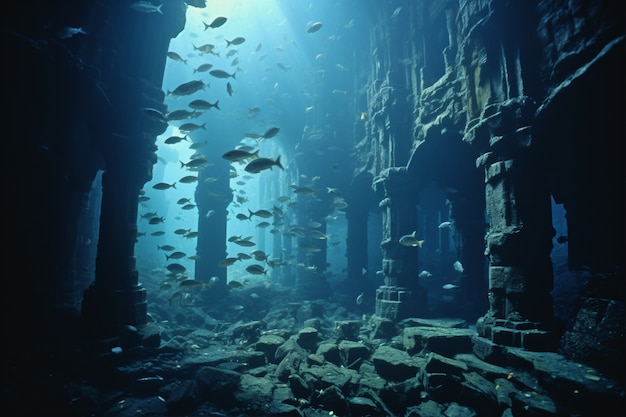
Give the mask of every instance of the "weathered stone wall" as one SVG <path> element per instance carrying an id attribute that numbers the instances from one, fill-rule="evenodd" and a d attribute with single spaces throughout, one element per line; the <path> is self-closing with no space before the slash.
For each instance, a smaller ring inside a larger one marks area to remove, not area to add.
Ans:
<path id="1" fill-rule="evenodd" d="M 369 120 L 365 121 L 365 135 L 357 145 L 357 172 L 369 171 L 383 203 L 383 265 L 418 264 L 420 252 L 403 253 L 390 249 L 402 233 L 402 226 L 416 224 L 410 209 L 389 211 L 390 190 L 397 194 L 403 186 L 406 197 L 417 205 L 419 191 L 433 182 L 444 190 L 452 209 L 458 251 L 464 264 L 475 264 L 462 275 L 460 297 L 489 297 L 490 306 L 480 335 L 503 343 L 534 349 L 553 348 L 562 326 L 553 319 L 551 294 L 553 275 L 550 259 L 554 231 L 551 225 L 550 196 L 563 203 L 568 213 L 570 267 L 590 269 L 597 274 L 623 269 L 624 233 L 610 233 L 598 223 L 607 214 L 624 231 L 623 171 L 624 105 L 624 6 L 618 2 L 554 1 L 486 1 L 411 2 L 392 20 L 392 5 L 382 5 L 371 31 L 371 64 L 367 94 Z M 398 286 L 406 286 L 408 277 L 384 267 L 385 277 Z M 488 275 L 481 266 L 482 252 L 468 249 L 480 245 L 489 262 Z M 483 213 L 487 214 L 489 225 L 484 231 L 484 243 L 478 241 Z M 489 292 L 469 292 L 489 279 Z M 481 177 L 479 182 L 472 176 L 471 169 Z M 533 329 L 533 335 L 522 329 Z"/>

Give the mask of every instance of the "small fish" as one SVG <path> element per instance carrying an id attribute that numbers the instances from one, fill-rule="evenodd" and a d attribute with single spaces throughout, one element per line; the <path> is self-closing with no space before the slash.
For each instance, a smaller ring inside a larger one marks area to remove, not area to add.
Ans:
<path id="1" fill-rule="evenodd" d="M 366 112 L 361 112 L 360 116 L 360 120 L 362 121 L 366 121 L 368 120 L 368 116 Z"/>
<path id="2" fill-rule="evenodd" d="M 198 91 L 205 89 L 207 85 L 200 80 L 193 80 L 186 82 L 179 85 L 172 91 L 167 90 L 167 95 L 178 96 L 190 95 Z"/>
<path id="3" fill-rule="evenodd" d="M 450 290 L 454 289 L 459 288 L 459 286 L 454 284 L 449 283 L 442 286 L 443 289 L 446 290 Z"/>
<path id="4" fill-rule="evenodd" d="M 173 252 L 170 254 L 166 254 L 166 260 L 173 259 L 180 259 L 185 257 L 186 255 L 187 254 L 181 251 L 175 251 L 177 252 Z"/>
<path id="5" fill-rule="evenodd" d="M 419 278 L 428 278 L 432 277 L 432 273 L 426 270 L 422 270 L 419 274 Z"/>
<path id="6" fill-rule="evenodd" d="M 217 101 L 215 103 L 211 103 L 205 100 L 201 99 L 197 99 L 192 101 L 187 105 L 191 108 L 195 110 L 208 110 L 214 107 L 218 109 L 219 110 L 220 109 L 219 104 L 219 100 L 215 100 Z"/>
<path id="7" fill-rule="evenodd" d="M 238 257 L 228 257 L 219 262 L 218 266 L 223 267 L 227 267 L 232 265 L 236 262 L 240 260 L 240 258 Z"/>
<path id="8" fill-rule="evenodd" d="M 271 127 L 273 128 L 269 128 L 262 136 L 264 139 L 268 139 L 273 137 L 277 135 L 280 130 L 278 127 Z"/>
<path id="9" fill-rule="evenodd" d="M 163 4 L 156 5 L 148 1 L 139 0 L 132 3 L 130 3 L 130 7 L 135 10 L 139 12 L 146 13 L 154 13 L 156 12 L 162 14 L 161 8 Z"/>
<path id="10" fill-rule="evenodd" d="M 234 72 L 230 74 L 223 70 L 217 69 L 209 71 L 209 74 L 217 78 L 221 78 L 223 79 L 227 78 L 231 78 L 235 79 L 236 73 Z"/>
<path id="11" fill-rule="evenodd" d="M 206 130 L 206 122 L 201 125 L 199 125 L 192 123 L 186 123 L 180 126 L 179 125 L 179 130 L 183 132 L 187 132 L 187 133 L 200 129 Z"/>
<path id="12" fill-rule="evenodd" d="M 323 25 L 322 22 L 315 22 L 308 27 L 306 31 L 309 33 L 313 33 L 316 32 L 321 29 L 322 25 Z"/>
<path id="13" fill-rule="evenodd" d="M 229 47 L 231 45 L 239 45 L 245 42 L 246 39 L 243 37 L 237 37 L 231 40 L 230 41 L 225 39 L 225 40 L 227 43 L 227 47 Z"/>
<path id="14" fill-rule="evenodd" d="M 160 246 L 158 244 L 157 246 L 158 250 L 169 251 L 171 251 L 175 249 L 175 247 L 171 245 L 166 245 L 168 244 Z"/>
<path id="15" fill-rule="evenodd" d="M 187 60 L 183 59 L 179 54 L 173 51 L 168 51 L 166 56 L 175 61 L 181 62 L 185 64 L 187 64 Z"/>
<path id="16" fill-rule="evenodd" d="M 181 209 L 186 210 L 190 210 L 196 207 L 198 207 L 194 204 L 186 204 L 181 207 Z M 188 237 L 187 235 L 186 237 Z"/>
<path id="17" fill-rule="evenodd" d="M 189 175 L 181 178 L 180 178 L 178 182 L 183 183 L 192 183 L 197 181 L 198 179 L 198 177 L 197 176 Z"/>
<path id="18" fill-rule="evenodd" d="M 176 121 L 183 120 L 195 115 L 195 112 L 192 112 L 185 109 L 178 109 L 180 110 L 175 110 L 166 114 L 164 117 L 167 122 L 172 121 Z"/>
<path id="19" fill-rule="evenodd" d="M 280 161 L 280 155 L 275 158 L 277 159 L 265 158 L 261 157 L 255 159 L 248 163 L 244 169 L 247 172 L 254 173 L 258 173 L 266 169 L 270 169 L 274 166 L 278 166 L 281 170 L 285 170 Z"/>
<path id="20" fill-rule="evenodd" d="M 209 28 L 213 28 L 212 29 L 220 27 L 224 24 L 226 23 L 227 19 L 226 17 L 217 17 L 209 24 L 208 24 L 204 22 L 203 23 L 205 27 L 204 29 L 205 31 Z"/>
<path id="21" fill-rule="evenodd" d="M 251 218 L 253 216 L 257 216 L 263 218 L 268 218 L 272 217 L 273 214 L 270 211 L 262 209 L 255 211 L 254 212 L 249 209 L 248 208 L 249 214 L 249 218 Z"/>
<path id="22" fill-rule="evenodd" d="M 363 302 L 364 294 L 362 291 L 356 298 L 356 303 L 357 305 L 361 305 Z"/>
<path id="23" fill-rule="evenodd" d="M 268 271 L 262 267 L 264 266 L 257 264 L 253 264 L 246 267 L 246 271 L 254 275 L 265 275 Z"/>
<path id="24" fill-rule="evenodd" d="M 241 288 L 243 287 L 243 284 L 240 282 L 236 280 L 233 280 L 229 281 L 228 284 L 227 284 L 229 288 L 234 288 L 232 289 Z"/>
<path id="25" fill-rule="evenodd" d="M 149 224 L 153 225 L 156 224 L 163 223 L 165 219 L 161 216 L 162 217 L 153 217 L 149 220 Z"/>
<path id="26" fill-rule="evenodd" d="M 240 246 L 247 247 L 255 246 L 257 244 L 250 240 L 244 239 L 239 239 L 232 242 Z"/>
<path id="27" fill-rule="evenodd" d="M 443 229 L 452 227 L 452 222 L 448 221 L 441 222 L 438 226 L 439 229 Z"/>
<path id="28" fill-rule="evenodd" d="M 179 161 L 181 165 L 181 169 L 185 167 L 188 169 L 192 169 L 197 168 L 204 166 L 210 162 L 203 157 L 199 157 L 197 158 L 191 159 L 189 162 L 185 163 L 181 161 Z"/>
<path id="29" fill-rule="evenodd" d="M 156 109 L 152 108 L 141 108 L 142 112 L 149 118 L 154 121 L 161 123 L 167 123 L 167 120 L 165 115 L 160 111 Z"/>
<path id="30" fill-rule="evenodd" d="M 233 90 L 232 86 L 230 82 L 228 82 L 226 88 L 227 88 L 227 92 L 229 96 L 232 96 L 233 92 Z"/>
<path id="31" fill-rule="evenodd" d="M 175 186 L 176 182 L 170 184 L 162 182 L 155 184 L 152 188 L 159 190 L 165 190 L 171 188 L 176 188 Z"/>
<path id="32" fill-rule="evenodd" d="M 213 67 L 213 64 L 207 63 L 203 63 L 205 64 L 202 64 L 196 68 L 195 68 L 193 72 L 205 72 L 209 70 Z"/>
<path id="33" fill-rule="evenodd" d="M 399 240 L 399 243 L 404 246 L 417 247 L 421 248 L 423 246 L 424 240 L 418 240 L 416 237 L 416 231 L 413 232 L 413 233 L 402 236 Z"/>
<path id="34" fill-rule="evenodd" d="M 169 271 L 176 274 L 185 272 L 187 269 L 182 265 L 178 263 L 172 263 L 168 265 L 167 264 L 166 268 Z"/>
<path id="35" fill-rule="evenodd" d="M 458 260 L 454 262 L 453 265 L 454 270 L 460 273 L 464 272 L 464 268 L 460 261 L 458 261 Z"/>
<path id="36" fill-rule="evenodd" d="M 83 27 L 62 27 L 57 30 L 56 30 L 55 34 L 58 38 L 63 39 L 67 39 L 79 34 L 87 35 L 88 33 L 81 28 Z"/>
<path id="37" fill-rule="evenodd" d="M 171 136 L 165 140 L 164 143 L 169 144 L 175 144 L 180 142 L 184 140 L 187 140 L 187 136 Z"/>
<path id="38" fill-rule="evenodd" d="M 179 282 L 179 287 L 192 288 L 203 287 L 207 284 L 202 281 L 188 278 L 183 280 Z"/>

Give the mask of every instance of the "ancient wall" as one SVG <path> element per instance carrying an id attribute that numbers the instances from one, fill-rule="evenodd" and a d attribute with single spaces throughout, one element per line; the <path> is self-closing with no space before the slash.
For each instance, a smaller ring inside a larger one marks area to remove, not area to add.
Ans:
<path id="1" fill-rule="evenodd" d="M 454 226 L 457 255 L 465 267 L 456 298 L 477 306 L 488 299 L 487 314 L 479 320 L 479 334 L 492 342 L 534 349 L 554 349 L 563 328 L 553 317 L 551 252 L 553 244 L 550 198 L 565 203 L 568 218 L 570 267 L 591 269 L 597 274 L 614 274 L 623 268 L 624 238 L 599 227 L 598 220 L 607 216 L 623 231 L 623 159 L 624 124 L 618 122 L 624 113 L 624 6 L 609 2 L 450 1 L 446 2 L 410 2 L 395 19 L 384 19 L 393 13 L 392 5 L 383 6 L 370 33 L 374 59 L 368 74 L 368 112 L 371 116 L 357 145 L 360 170 L 372 172 L 374 187 L 379 190 L 383 212 L 383 273 L 392 287 L 407 288 L 425 251 L 402 252 L 397 240 L 413 228 L 421 190 L 433 183 L 445 193 Z M 394 211 L 395 194 L 402 195 L 408 207 Z M 391 314 L 381 306 L 376 313 L 396 319 L 402 308 Z M 410 34 L 400 22 L 410 22 Z"/>

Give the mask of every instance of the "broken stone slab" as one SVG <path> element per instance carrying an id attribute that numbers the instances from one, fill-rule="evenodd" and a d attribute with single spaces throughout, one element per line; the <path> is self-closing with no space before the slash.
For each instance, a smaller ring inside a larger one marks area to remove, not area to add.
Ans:
<path id="1" fill-rule="evenodd" d="M 257 351 L 263 352 L 268 362 L 272 362 L 277 363 L 275 360 L 275 354 L 278 347 L 285 343 L 285 339 L 280 336 L 272 334 L 262 334 L 259 339 L 254 346 Z"/>
<path id="2" fill-rule="evenodd" d="M 475 331 L 465 328 L 442 328 L 420 327 L 406 327 L 402 333 L 402 343 L 407 352 L 411 355 L 428 352 L 435 352 L 445 356 L 452 357 L 457 354 L 462 353 L 469 353 L 473 351 L 472 338 L 476 335 Z"/>
<path id="3" fill-rule="evenodd" d="M 362 343 L 344 340 L 338 343 L 338 348 L 342 361 L 342 365 L 351 369 L 358 369 L 361 363 L 362 363 L 370 357 L 371 353 L 370 349 Z"/>
<path id="4" fill-rule="evenodd" d="M 309 351 L 314 351 L 319 340 L 319 333 L 317 329 L 313 327 L 303 327 L 298 333 L 296 341 L 298 345 L 305 349 Z"/>
<path id="5" fill-rule="evenodd" d="M 418 357 L 412 357 L 405 351 L 388 346 L 380 346 L 372 356 L 372 360 L 377 373 L 383 378 L 394 381 L 399 381 L 410 378 L 415 377 L 424 364 L 423 360 Z"/>
<path id="6" fill-rule="evenodd" d="M 243 404 L 245 404 L 249 411 L 258 413 L 264 410 L 265 406 L 272 401 L 273 397 L 274 384 L 270 379 L 256 377 L 246 374 L 244 374 L 241 378 L 238 389 L 234 393 L 234 397 Z"/>

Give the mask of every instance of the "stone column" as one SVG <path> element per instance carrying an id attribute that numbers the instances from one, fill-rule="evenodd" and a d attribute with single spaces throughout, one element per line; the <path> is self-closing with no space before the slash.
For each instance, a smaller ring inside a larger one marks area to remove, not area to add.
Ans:
<path id="1" fill-rule="evenodd" d="M 558 326 L 553 316 L 551 295 L 553 276 L 550 254 L 554 232 L 551 223 L 550 193 L 545 177 L 546 161 L 542 161 L 539 146 L 534 143 L 530 121 L 535 106 L 528 98 L 521 97 L 486 108 L 487 117 L 473 129 L 474 139 L 481 137 L 478 142 L 489 143 L 489 150 L 477 158 L 477 166 L 485 169 L 486 206 L 491 228 L 486 236 L 486 253 L 489 257 L 489 312 L 476 322 L 479 335 L 501 345 L 520 347 L 530 350 L 553 350 L 558 339 Z"/>
<path id="2" fill-rule="evenodd" d="M 87 321 L 94 332 L 103 335 L 114 334 L 124 325 L 140 326 L 146 324 L 147 318 L 146 290 L 139 284 L 134 249 L 137 232 L 137 216 L 139 191 L 149 178 L 155 142 L 145 133 L 137 137 L 124 137 L 113 134 L 109 139 L 109 149 L 120 153 L 107 159 L 107 168 L 102 177 L 102 200 L 95 282 L 85 291 L 82 307 L 83 318 Z"/>
<path id="3" fill-rule="evenodd" d="M 380 207 L 383 211 L 383 239 L 381 246 L 383 256 L 382 269 L 385 283 L 376 290 L 375 316 L 396 321 L 408 317 L 415 316 L 426 311 L 426 293 L 419 285 L 417 259 L 419 247 L 404 246 L 398 242 L 401 236 L 416 231 L 417 219 L 416 201 L 417 193 L 411 180 L 407 175 L 406 168 L 388 168 L 375 180 L 373 185 L 377 192 L 382 193 L 384 197 L 380 203 Z"/>

